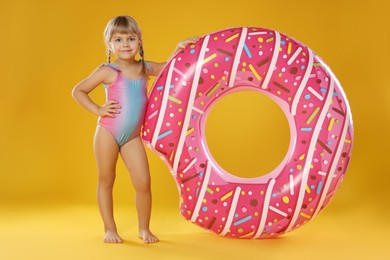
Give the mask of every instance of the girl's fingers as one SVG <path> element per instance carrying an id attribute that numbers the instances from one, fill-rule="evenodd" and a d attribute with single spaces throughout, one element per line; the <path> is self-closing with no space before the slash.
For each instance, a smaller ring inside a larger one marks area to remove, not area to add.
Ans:
<path id="1" fill-rule="evenodd" d="M 119 104 L 119 102 L 115 100 L 110 100 L 106 103 L 111 104 Z"/>

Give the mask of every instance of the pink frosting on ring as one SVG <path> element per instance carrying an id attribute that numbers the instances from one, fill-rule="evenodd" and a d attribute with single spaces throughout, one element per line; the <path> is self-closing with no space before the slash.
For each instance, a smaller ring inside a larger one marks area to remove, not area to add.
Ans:
<path id="1" fill-rule="evenodd" d="M 207 35 L 172 58 L 155 82 L 149 98 L 142 134 L 143 139 L 149 147 L 156 151 L 169 167 L 180 191 L 180 206 L 182 215 L 192 222 L 219 235 L 237 238 L 267 238 L 277 236 L 295 229 L 311 220 L 326 206 L 334 195 L 342 181 L 350 160 L 353 140 L 353 130 L 351 114 L 347 99 L 338 81 L 329 68 L 314 52 L 301 43 L 279 32 L 270 29 L 238 27 L 215 32 Z M 286 155 L 278 167 L 266 175 L 255 178 L 239 178 L 227 172 L 219 166 L 210 153 L 205 138 L 205 124 L 208 113 L 216 102 L 227 94 L 244 90 L 257 91 L 273 99 L 283 109 L 290 126 L 290 145 Z"/>

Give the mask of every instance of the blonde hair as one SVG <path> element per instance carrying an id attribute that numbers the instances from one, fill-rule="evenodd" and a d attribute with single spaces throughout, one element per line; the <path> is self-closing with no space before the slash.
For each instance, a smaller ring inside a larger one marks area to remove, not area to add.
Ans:
<path id="1" fill-rule="evenodd" d="M 125 15 L 127 16 L 118 16 L 111 19 L 108 23 L 104 31 L 104 39 L 107 47 L 108 63 L 110 63 L 111 59 L 111 52 L 109 48 L 109 43 L 114 33 L 131 33 L 137 35 L 141 44 L 139 53 L 141 58 L 142 66 L 142 72 L 141 70 L 142 75 L 146 75 L 146 66 L 144 56 L 144 51 L 142 41 L 142 32 L 140 27 L 136 21 L 132 17 Z"/>

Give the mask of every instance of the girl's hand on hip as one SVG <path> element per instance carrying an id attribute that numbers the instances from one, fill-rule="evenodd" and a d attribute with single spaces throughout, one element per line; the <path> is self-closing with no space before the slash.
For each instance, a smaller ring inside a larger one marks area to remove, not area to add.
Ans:
<path id="1" fill-rule="evenodd" d="M 119 102 L 114 100 L 109 100 L 108 102 L 98 108 L 98 115 L 102 117 L 110 117 L 114 118 L 116 117 L 115 115 L 120 113 L 120 109 L 122 108 L 119 104 Z"/>

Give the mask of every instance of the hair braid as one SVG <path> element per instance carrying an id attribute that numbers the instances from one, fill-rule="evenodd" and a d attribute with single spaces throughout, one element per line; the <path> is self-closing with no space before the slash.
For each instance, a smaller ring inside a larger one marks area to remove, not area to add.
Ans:
<path id="1" fill-rule="evenodd" d="M 142 71 L 141 71 L 143 75 L 146 75 L 147 73 L 146 69 L 146 65 L 144 57 L 144 49 L 142 44 L 141 44 L 139 52 L 141 58 L 142 66 Z"/>
<path id="2" fill-rule="evenodd" d="M 112 62 L 111 61 L 111 50 L 108 50 L 107 54 L 108 58 L 108 63 Z"/>

